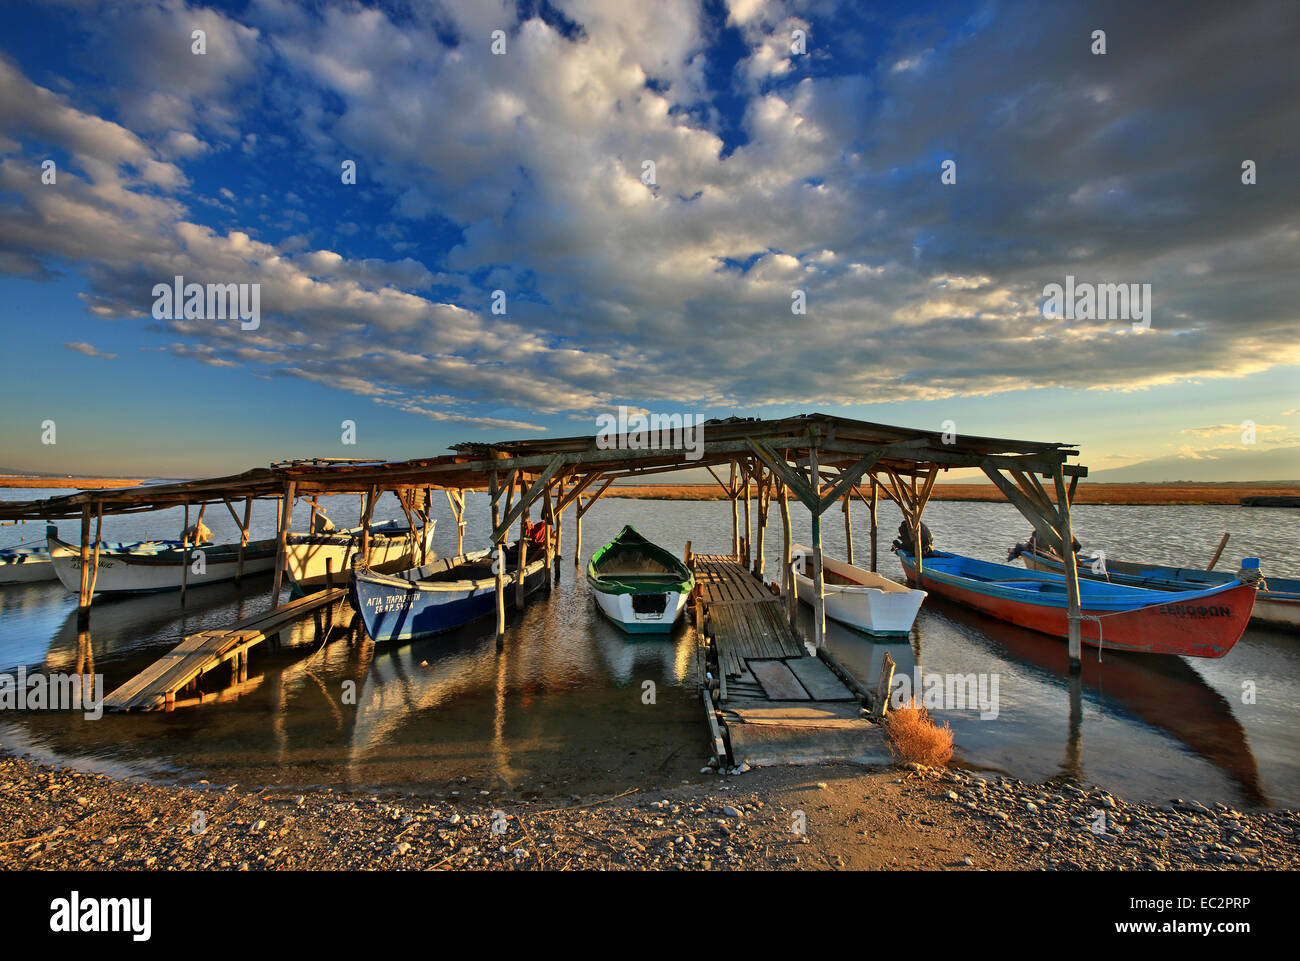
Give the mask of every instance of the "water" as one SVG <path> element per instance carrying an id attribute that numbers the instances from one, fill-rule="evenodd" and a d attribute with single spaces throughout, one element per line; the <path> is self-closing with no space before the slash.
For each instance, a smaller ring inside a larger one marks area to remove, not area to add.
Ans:
<path id="1" fill-rule="evenodd" d="M 693 628 L 684 623 L 669 637 L 631 640 L 598 615 L 568 555 L 559 584 L 512 619 L 504 650 L 498 654 L 489 620 L 444 637 L 388 649 L 340 642 L 316 653 L 255 651 L 248 684 L 231 699 L 165 714 L 109 715 L 96 722 L 59 714 L 12 715 L 0 728 L 0 741 L 10 748 L 117 774 L 262 785 L 330 785 L 417 790 L 504 790 L 520 796 L 568 796 L 695 779 L 709 748 L 692 672 Z M 1135 800 L 1190 797 L 1239 805 L 1300 805 L 1300 773 L 1294 732 L 1300 711 L 1300 638 L 1251 629 L 1225 659 L 1133 658 L 1085 650 L 1082 677 L 1068 677 L 1065 645 L 931 597 L 907 643 L 881 644 L 830 621 L 827 645 L 864 683 L 873 684 L 886 650 L 904 671 L 987 673 L 999 678 L 998 717 L 982 721 L 975 709 L 934 712 L 952 726 L 962 763 L 1036 780 L 1074 774 Z M 192 590 L 183 611 L 177 593 L 99 602 L 92 611 L 89 644 L 78 645 L 73 596 L 56 583 L 0 589 L 0 665 L 70 670 L 89 659 L 111 690 L 193 631 L 224 626 L 269 607 L 270 576 Z M 1233 535 L 1220 567 L 1231 570 L 1243 554 L 1260 555 L 1265 572 L 1295 577 L 1296 511 L 1224 507 L 1079 507 L 1075 509 L 1076 536 L 1111 556 L 1177 564 L 1207 561 L 1225 530 Z M 725 502 L 651 501 L 605 498 L 584 519 L 583 562 L 627 522 L 676 552 L 690 539 L 696 552 L 730 551 L 730 510 Z M 933 502 L 925 517 L 940 547 L 998 562 L 1029 526 L 1009 504 Z M 106 539 L 178 536 L 183 513 L 175 511 L 104 519 Z M 468 496 L 466 549 L 488 545 L 487 495 Z M 901 517 L 890 502 L 881 506 L 880 570 L 897 576 L 898 564 L 886 548 Z M 434 499 L 439 553 L 454 550 L 454 523 L 444 500 Z M 219 542 L 236 538 L 235 523 L 219 504 L 203 517 Z M 844 556 L 842 515 L 832 511 L 823 523 L 826 551 Z M 359 497 L 328 498 L 331 517 L 342 526 L 355 522 Z M 769 579 L 775 579 L 781 524 L 774 506 L 768 530 Z M 274 535 L 274 505 L 254 507 L 253 537 Z M 866 510 L 854 512 L 856 558 L 869 552 Z M 0 529 L 0 546 L 42 534 L 40 525 Z M 809 541 L 807 512 L 792 508 L 794 537 Z M 402 515 L 394 499 L 383 499 L 375 521 Z M 566 519 L 564 553 L 573 545 L 571 513 Z M 308 510 L 300 504 L 295 526 L 306 525 Z M 75 541 L 76 521 L 59 524 Z M 311 644 L 306 632 L 284 643 Z"/>

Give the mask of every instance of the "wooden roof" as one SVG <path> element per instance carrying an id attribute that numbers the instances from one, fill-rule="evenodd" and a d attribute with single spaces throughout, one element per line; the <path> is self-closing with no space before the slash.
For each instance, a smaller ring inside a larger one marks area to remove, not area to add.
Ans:
<path id="1" fill-rule="evenodd" d="M 449 455 L 392 462 L 319 459 L 281 462 L 230 476 L 120 489 L 91 490 L 41 500 L 0 502 L 0 521 L 79 517 L 87 504 L 108 514 L 133 513 L 181 505 L 282 496 L 289 481 L 294 481 L 297 494 L 365 492 L 371 488 L 415 487 L 462 488 L 487 487 L 492 474 L 517 470 L 526 477 L 549 471 L 625 477 L 725 464 L 734 459 L 753 456 L 755 442 L 795 463 L 806 458 L 815 441 L 821 468 L 847 467 L 880 450 L 876 468 L 910 476 L 936 465 L 942 469 L 992 465 L 1047 475 L 1060 464 L 1068 475 L 1086 476 L 1086 468 L 1065 463 L 1078 454 L 1077 445 L 961 435 L 946 443 L 942 432 L 892 426 L 820 414 L 811 414 L 775 420 L 740 419 L 710 420 L 700 425 L 698 459 L 688 449 L 638 446 L 643 439 L 636 432 L 600 439 L 595 435 L 457 444 Z"/>

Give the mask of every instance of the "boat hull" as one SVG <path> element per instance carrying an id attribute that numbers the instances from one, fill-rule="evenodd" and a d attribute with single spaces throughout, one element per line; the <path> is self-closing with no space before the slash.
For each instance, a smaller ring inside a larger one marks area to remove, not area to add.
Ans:
<path id="1" fill-rule="evenodd" d="M 350 530 L 324 534 L 289 534 L 286 543 L 286 573 L 299 591 L 317 590 L 326 587 L 331 569 L 336 583 L 342 584 L 349 575 L 353 557 L 360 547 L 360 537 L 357 531 Z M 380 573 L 391 573 L 408 569 L 421 562 L 418 539 L 410 537 L 409 529 L 386 526 L 373 528 L 369 547 L 370 559 L 369 568 Z M 424 564 L 435 559 L 432 543 L 436 520 L 431 520 L 427 531 Z"/>
<path id="2" fill-rule="evenodd" d="M 424 582 L 418 580 L 419 572 L 429 570 L 433 564 L 420 569 L 393 576 L 365 570 L 353 572 L 351 580 L 351 599 L 374 643 L 402 642 L 445 633 L 496 611 L 495 578 L 484 578 L 470 581 Z M 531 594 L 546 583 L 549 572 L 544 556 L 528 563 L 525 568 L 525 594 Z M 515 570 L 506 571 L 505 603 L 508 608 L 515 606 Z M 489 551 L 481 551 L 434 563 L 440 565 L 451 565 L 489 557 Z"/>
<path id="3" fill-rule="evenodd" d="M 605 593 L 593 587 L 593 596 L 600 612 L 624 631 L 630 633 L 669 633 L 684 609 L 690 592 L 679 592 L 647 591 L 645 595 L 664 594 L 664 606 L 661 612 L 638 612 L 634 606 L 634 598 L 638 595 Z"/>
<path id="4" fill-rule="evenodd" d="M 908 636 L 926 596 L 926 591 L 905 588 L 878 575 L 846 563 L 823 556 L 824 571 L 859 583 L 853 585 L 834 583 L 824 583 L 824 604 L 827 617 L 869 634 L 902 639 Z M 796 544 L 791 556 L 808 558 L 804 565 L 805 572 L 795 571 L 800 602 L 810 606 L 815 606 L 815 580 L 806 572 L 811 570 L 811 551 Z M 870 586 L 874 580 L 879 586 Z"/>
<path id="5" fill-rule="evenodd" d="M 1245 630 L 1254 601 L 1254 587 L 1238 582 L 1226 586 L 1188 594 L 1169 595 L 1162 602 L 1160 592 L 1128 588 L 1111 589 L 1110 594 L 1124 600 L 1090 605 L 1088 596 L 1082 599 L 1082 643 L 1104 650 L 1217 658 L 1226 655 Z M 899 558 L 909 582 L 994 617 L 1061 639 L 1069 637 L 1064 578 L 1049 574 L 1034 575 L 1001 565 L 981 565 L 1008 571 L 1008 579 L 1000 584 L 952 574 L 930 566 L 928 557 L 918 577 L 914 559 L 900 550 Z M 1031 598 L 1027 584 L 1047 584 L 1040 597 Z M 1133 600 L 1143 594 L 1152 595 L 1149 605 Z M 1081 581 L 1081 587 L 1099 588 L 1104 585 Z M 1116 609 L 1117 604 L 1129 604 L 1131 609 Z M 1014 587 L 1017 580 L 1027 587 Z"/>
<path id="6" fill-rule="evenodd" d="M 1235 579 L 1227 573 L 1120 562 L 1106 561 L 1106 574 L 1093 574 L 1091 568 L 1092 558 L 1079 556 L 1078 568 L 1081 577 L 1161 590 L 1180 591 L 1197 584 L 1206 585 L 1227 583 Z M 1252 624 L 1300 633 L 1300 582 L 1265 578 L 1257 591 L 1251 618 Z M 1035 551 L 1022 551 L 1020 556 L 1028 570 L 1061 573 L 1064 567 L 1058 558 Z"/>
<path id="7" fill-rule="evenodd" d="M 55 580 L 57 577 L 47 551 L 43 549 L 29 550 L 24 548 L 22 553 L 0 552 L 0 585 L 21 584 Z"/>
<path id="8" fill-rule="evenodd" d="M 178 547 L 147 554 L 135 554 L 129 551 L 101 550 L 94 577 L 95 595 L 149 593 L 181 589 L 183 579 L 187 589 L 235 579 L 239 570 L 237 545 L 190 547 L 188 561 L 184 550 Z M 70 592 L 79 593 L 81 577 L 80 548 L 51 536 L 49 542 L 51 561 L 58 578 Z M 267 540 L 250 542 L 245 548 L 243 574 L 247 576 L 272 570 L 275 562 L 275 542 Z M 199 550 L 204 554 L 203 573 L 197 573 L 191 567 Z M 90 559 L 94 563 L 94 550 L 92 546 Z"/>
<path id="9" fill-rule="evenodd" d="M 637 634 L 670 632 L 685 606 L 695 582 L 691 570 L 672 553 L 648 540 L 631 526 L 625 526 L 617 536 L 593 555 L 587 567 L 586 578 L 599 610 L 625 632 Z"/>

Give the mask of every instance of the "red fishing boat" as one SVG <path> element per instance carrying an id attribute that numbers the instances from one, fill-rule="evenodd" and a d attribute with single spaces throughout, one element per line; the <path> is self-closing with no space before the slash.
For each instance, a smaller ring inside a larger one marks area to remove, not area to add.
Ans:
<path id="1" fill-rule="evenodd" d="M 1174 593 L 1079 579 L 1083 643 L 1105 650 L 1215 658 L 1223 657 L 1241 637 L 1250 618 L 1255 599 L 1255 587 L 1236 581 L 1200 590 Z M 913 556 L 901 549 L 897 553 L 909 583 L 1003 620 L 1062 639 L 1068 636 L 1066 583 L 1063 575 L 1031 571 L 944 552 L 924 556 L 922 572 L 918 578 Z"/>

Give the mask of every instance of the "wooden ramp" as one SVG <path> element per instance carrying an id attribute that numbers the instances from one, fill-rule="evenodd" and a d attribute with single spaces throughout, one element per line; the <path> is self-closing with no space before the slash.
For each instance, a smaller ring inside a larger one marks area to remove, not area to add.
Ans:
<path id="1" fill-rule="evenodd" d="M 696 579 L 697 624 L 701 641 L 696 663 L 719 763 L 790 764 L 844 761 L 885 765 L 893 760 L 882 728 L 861 716 L 862 688 L 825 652 L 812 653 L 797 630 L 790 626 L 781 597 L 773 594 L 733 556 L 694 555 L 692 563 Z"/>
<path id="2" fill-rule="evenodd" d="M 163 657 L 109 694 L 104 701 L 105 708 L 117 711 L 170 709 L 175 706 L 177 694 L 204 674 L 224 664 L 233 662 L 236 682 L 247 679 L 247 651 L 275 635 L 290 622 L 331 607 L 346 596 L 347 588 L 339 587 L 307 595 L 280 606 L 264 614 L 238 622 L 226 630 L 201 632 L 187 637 Z"/>

